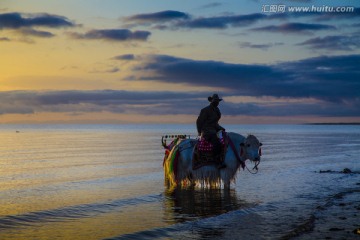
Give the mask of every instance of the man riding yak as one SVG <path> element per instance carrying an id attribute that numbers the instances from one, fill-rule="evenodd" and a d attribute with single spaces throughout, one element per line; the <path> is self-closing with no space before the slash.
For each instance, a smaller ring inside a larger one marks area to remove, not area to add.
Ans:
<path id="1" fill-rule="evenodd" d="M 245 161 L 248 159 L 256 163 L 254 169 L 259 165 L 261 156 L 261 148 L 262 144 L 255 136 L 250 134 L 246 137 L 233 132 L 228 132 L 220 140 L 216 134 L 226 130 L 218 124 L 222 114 L 218 107 L 221 100 L 217 94 L 213 94 L 212 96 L 208 97 L 209 105 L 201 110 L 196 122 L 198 134 L 201 135 L 201 139 L 195 139 L 187 138 L 183 135 L 162 136 L 162 143 L 165 150 L 165 156 L 163 164 L 165 176 L 165 182 L 169 187 L 182 186 L 192 186 L 195 184 L 199 184 L 203 186 L 219 186 L 223 183 L 225 188 L 229 189 L 231 181 L 235 180 L 236 174 L 240 167 L 245 168 Z M 170 145 L 166 145 L 166 140 L 163 141 L 164 137 L 176 138 Z"/>
<path id="2" fill-rule="evenodd" d="M 213 95 L 208 97 L 208 101 L 210 102 L 209 106 L 202 109 L 198 118 L 196 122 L 198 134 L 213 145 L 213 154 L 214 160 L 218 161 L 218 168 L 225 168 L 226 166 L 222 160 L 221 154 L 222 148 L 220 140 L 217 135 L 217 131 L 225 131 L 225 129 L 218 123 L 221 117 L 221 113 L 218 107 L 221 100 L 217 94 L 213 94 Z"/>

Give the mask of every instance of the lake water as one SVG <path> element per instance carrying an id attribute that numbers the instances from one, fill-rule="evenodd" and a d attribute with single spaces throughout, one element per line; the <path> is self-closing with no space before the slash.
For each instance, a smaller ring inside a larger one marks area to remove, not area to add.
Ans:
<path id="1" fill-rule="evenodd" d="M 307 125 L 225 125 L 227 130 L 245 135 L 250 133 L 256 135 L 263 144 L 262 159 L 258 174 L 251 174 L 247 171 L 240 170 L 237 174 L 236 184 L 232 184 L 230 191 L 222 189 L 189 189 L 169 191 L 165 188 L 162 164 L 164 151 L 161 146 L 161 136 L 167 134 L 189 134 L 195 137 L 196 129 L 191 125 L 0 125 L 0 239 L 190 239 L 287 239 L 299 234 L 298 239 L 310 239 L 331 237 L 335 239 L 358 239 L 350 230 L 360 226 L 360 221 L 344 227 L 345 231 L 336 231 L 336 227 L 341 225 L 341 213 L 332 217 L 332 207 L 336 207 L 336 201 L 341 197 L 354 204 L 352 217 L 360 219 L 360 174 L 319 173 L 320 170 L 341 171 L 345 168 L 360 172 L 360 126 L 351 125 L 341 126 Z M 306 232 L 306 225 L 315 225 L 310 232 Z M 345 218 L 351 221 L 351 210 Z"/>

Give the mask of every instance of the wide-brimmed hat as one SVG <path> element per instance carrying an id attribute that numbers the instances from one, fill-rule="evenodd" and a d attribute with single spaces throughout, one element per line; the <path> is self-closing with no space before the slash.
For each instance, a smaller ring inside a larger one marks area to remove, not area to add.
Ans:
<path id="1" fill-rule="evenodd" d="M 221 101 L 224 99 L 219 98 L 218 94 L 213 94 L 213 95 L 208 97 L 208 101 L 210 102 L 217 101 Z"/>

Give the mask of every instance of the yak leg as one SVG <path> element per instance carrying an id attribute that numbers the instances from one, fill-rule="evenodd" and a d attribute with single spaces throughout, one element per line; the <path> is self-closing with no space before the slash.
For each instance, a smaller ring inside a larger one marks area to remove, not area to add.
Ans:
<path id="1" fill-rule="evenodd" d="M 230 189 L 230 181 L 224 181 L 224 189 L 228 189 L 226 190 Z"/>
<path id="2" fill-rule="evenodd" d="M 190 173 L 188 177 L 189 181 L 190 181 L 190 185 L 191 187 L 195 187 L 196 183 L 196 182 L 193 177 L 192 173 Z"/>
<path id="3" fill-rule="evenodd" d="M 196 181 L 193 178 L 192 173 L 188 173 L 190 174 L 187 174 L 187 176 L 182 182 L 182 186 L 187 187 L 194 187 L 196 185 Z"/>

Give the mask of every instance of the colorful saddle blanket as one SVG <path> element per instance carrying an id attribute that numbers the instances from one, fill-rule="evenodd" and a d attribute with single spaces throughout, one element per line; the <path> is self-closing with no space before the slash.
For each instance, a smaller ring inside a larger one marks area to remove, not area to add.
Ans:
<path id="1" fill-rule="evenodd" d="M 202 138 L 201 138 L 195 146 L 192 164 L 193 171 L 201 167 L 209 165 L 214 165 L 219 164 L 220 160 L 223 159 L 226 151 L 226 146 L 225 139 L 221 137 L 220 141 L 222 145 L 222 152 L 221 154 L 217 156 L 213 156 L 213 145 L 209 142 Z"/>
<path id="2" fill-rule="evenodd" d="M 211 152 L 213 149 L 213 145 L 209 142 L 204 139 L 205 138 L 200 138 L 200 139 L 197 146 L 198 151 L 203 152 Z M 221 137 L 220 142 L 221 143 L 223 147 L 225 143 L 224 138 L 222 138 Z"/>

